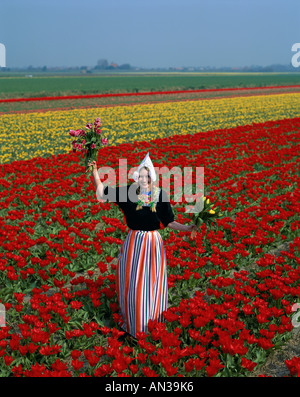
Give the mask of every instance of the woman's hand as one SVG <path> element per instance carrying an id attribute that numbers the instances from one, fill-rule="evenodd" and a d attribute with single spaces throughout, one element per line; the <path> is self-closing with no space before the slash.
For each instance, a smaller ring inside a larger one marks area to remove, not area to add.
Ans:
<path id="1" fill-rule="evenodd" d="M 97 173 L 97 166 L 96 161 L 93 161 L 89 160 L 88 165 L 89 169 L 92 168 L 92 172 L 93 174 Z"/>
<path id="2" fill-rule="evenodd" d="M 175 221 L 174 221 L 170 223 L 169 222 L 168 227 L 174 230 L 177 230 L 187 232 L 191 232 L 196 233 L 197 229 L 197 226 L 194 224 L 190 224 L 188 225 L 179 223 Z"/>
<path id="3" fill-rule="evenodd" d="M 191 237 L 193 240 L 195 236 L 198 228 L 195 224 L 190 224 L 192 225 L 188 225 L 189 230 L 187 230 L 191 232 Z"/>
<path id="4" fill-rule="evenodd" d="M 192 232 L 195 231 L 196 233 L 197 229 L 197 226 L 194 224 L 189 225 L 187 227 L 188 229 L 187 230 L 188 232 Z"/>

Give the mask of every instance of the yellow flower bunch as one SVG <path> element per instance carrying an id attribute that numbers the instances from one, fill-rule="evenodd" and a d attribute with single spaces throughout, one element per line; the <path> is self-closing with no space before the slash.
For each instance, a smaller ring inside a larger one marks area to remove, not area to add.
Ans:
<path id="1" fill-rule="evenodd" d="M 210 203 L 210 199 L 205 197 L 203 197 L 203 206 L 202 210 L 198 213 L 194 213 L 192 216 L 192 223 L 193 223 L 198 227 L 200 227 L 204 222 L 208 228 L 217 226 L 217 224 L 216 220 L 224 215 L 219 208 L 215 207 L 213 210 L 214 204 Z M 197 231 L 193 231 L 191 234 L 192 239 Z"/>

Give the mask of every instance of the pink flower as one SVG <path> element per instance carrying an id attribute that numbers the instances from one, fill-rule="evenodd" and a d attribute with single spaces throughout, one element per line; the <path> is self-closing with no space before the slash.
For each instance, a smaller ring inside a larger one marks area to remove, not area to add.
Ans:
<path id="1" fill-rule="evenodd" d="M 107 145 L 108 141 L 108 139 L 107 138 L 103 138 L 102 137 L 101 142 L 103 145 Z"/>
<path id="2" fill-rule="evenodd" d="M 92 124 L 90 123 L 89 122 L 86 126 L 87 129 L 91 129 L 92 128 Z"/>
<path id="3" fill-rule="evenodd" d="M 91 149 L 95 149 L 96 147 L 96 146 L 93 142 L 91 145 Z"/>
<path id="4" fill-rule="evenodd" d="M 75 130 L 77 131 L 71 130 L 70 130 L 69 134 L 72 136 L 76 137 L 80 135 L 81 131 L 82 130 Z"/>
<path id="5" fill-rule="evenodd" d="M 99 128 L 101 124 L 101 120 L 99 117 L 95 119 L 94 124 L 95 128 Z"/>
<path id="6" fill-rule="evenodd" d="M 77 145 L 77 149 L 81 151 L 83 148 L 81 144 L 80 143 Z"/>

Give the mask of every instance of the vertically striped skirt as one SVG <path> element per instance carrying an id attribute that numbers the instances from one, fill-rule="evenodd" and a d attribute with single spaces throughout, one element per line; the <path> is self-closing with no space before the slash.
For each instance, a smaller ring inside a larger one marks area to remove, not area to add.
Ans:
<path id="1" fill-rule="evenodd" d="M 130 230 L 120 250 L 116 273 L 116 286 L 122 322 L 121 327 L 127 332 L 136 337 L 136 332 L 143 332 L 147 333 L 147 324 L 150 319 L 160 322 L 164 321 L 162 312 L 167 309 L 167 279 L 166 256 L 162 238 L 160 234 L 157 230 L 152 231 Z"/>

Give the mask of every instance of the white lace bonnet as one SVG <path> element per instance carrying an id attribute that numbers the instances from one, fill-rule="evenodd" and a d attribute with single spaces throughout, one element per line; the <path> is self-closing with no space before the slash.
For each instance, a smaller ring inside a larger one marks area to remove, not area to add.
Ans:
<path id="1" fill-rule="evenodd" d="M 149 155 L 149 151 L 146 156 L 143 161 L 142 161 L 138 167 L 138 170 L 133 173 L 132 179 L 136 182 L 138 183 L 139 174 L 140 170 L 144 167 L 147 167 L 149 170 L 149 175 L 151 178 L 152 182 L 155 182 L 156 180 L 156 175 L 154 167 Z"/>

